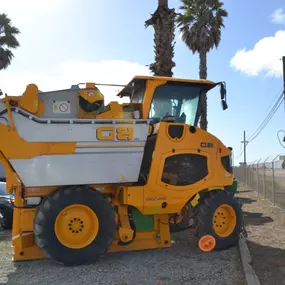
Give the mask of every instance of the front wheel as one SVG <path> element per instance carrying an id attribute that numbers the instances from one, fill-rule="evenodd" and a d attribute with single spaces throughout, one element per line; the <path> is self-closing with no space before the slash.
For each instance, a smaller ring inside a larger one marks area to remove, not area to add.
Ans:
<path id="1" fill-rule="evenodd" d="M 219 190 L 221 191 L 212 191 L 206 196 L 204 198 L 199 207 L 199 213 L 197 218 L 196 229 L 196 235 L 200 238 L 205 235 L 212 235 L 216 241 L 216 245 L 215 249 L 219 250 L 226 249 L 232 246 L 237 244 L 240 234 L 242 230 L 242 212 L 241 207 L 236 198 L 226 191 Z"/>

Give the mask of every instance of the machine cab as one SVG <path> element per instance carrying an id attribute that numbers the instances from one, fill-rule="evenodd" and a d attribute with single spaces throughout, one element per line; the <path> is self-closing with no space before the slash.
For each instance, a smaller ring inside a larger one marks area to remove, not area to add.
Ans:
<path id="1" fill-rule="evenodd" d="M 206 95 L 206 93 L 217 85 L 221 84 L 221 97 L 223 109 L 227 108 L 226 100 L 225 99 L 226 91 L 223 83 L 216 83 L 206 80 L 190 80 L 162 77 L 157 77 L 137 76 L 117 95 L 120 97 L 130 97 L 130 104 L 142 104 L 142 118 L 147 119 L 151 119 L 153 124 L 163 121 L 168 121 L 197 126 L 200 114 L 201 98 Z"/>

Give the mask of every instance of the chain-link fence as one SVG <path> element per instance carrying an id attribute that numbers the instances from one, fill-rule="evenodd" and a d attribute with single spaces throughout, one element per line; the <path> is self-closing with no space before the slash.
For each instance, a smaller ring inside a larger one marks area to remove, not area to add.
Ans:
<path id="1" fill-rule="evenodd" d="M 246 165 L 242 165 L 234 168 L 234 174 L 237 180 L 245 184 L 250 187 L 260 195 L 269 200 L 273 202 L 273 204 L 279 207 L 285 211 L 285 156 L 278 155 L 273 159 L 268 158 L 266 159 L 261 159 L 254 162 Z"/>

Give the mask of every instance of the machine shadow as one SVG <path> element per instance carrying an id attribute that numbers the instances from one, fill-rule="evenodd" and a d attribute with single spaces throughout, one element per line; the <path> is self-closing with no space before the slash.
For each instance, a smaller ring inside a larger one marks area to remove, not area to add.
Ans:
<path id="1" fill-rule="evenodd" d="M 250 204 L 255 202 L 258 200 L 254 200 L 250 198 L 238 197 L 238 200 L 240 204 Z"/>
<path id="2" fill-rule="evenodd" d="M 270 247 L 272 246 L 264 246 L 248 240 L 247 242 L 252 258 L 252 265 L 261 283 L 261 284 L 272 285 L 280 284 L 285 284 L 285 249 Z"/>
<path id="3" fill-rule="evenodd" d="M 263 213 L 255 213 L 243 211 L 244 217 L 244 222 L 245 226 L 250 225 L 259 226 L 257 225 L 262 225 L 268 223 L 273 222 L 273 219 L 271 217 L 267 216 L 263 216 Z"/>

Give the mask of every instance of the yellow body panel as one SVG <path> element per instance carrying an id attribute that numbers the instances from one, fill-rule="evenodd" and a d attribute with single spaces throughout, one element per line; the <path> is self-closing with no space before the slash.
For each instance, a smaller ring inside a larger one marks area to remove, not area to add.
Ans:
<path id="1" fill-rule="evenodd" d="M 194 207 L 199 203 L 199 193 L 213 189 L 221 189 L 225 186 L 232 184 L 233 176 L 225 170 L 221 162 L 221 156 L 231 156 L 231 151 L 216 138 L 208 133 L 198 128 L 194 134 L 189 131 L 189 125 L 162 122 L 153 126 L 153 131 L 157 136 L 148 178 L 144 186 L 136 183 L 106 184 L 102 185 L 88 185 L 96 191 L 100 188 L 101 195 L 110 194 L 108 198 L 113 207 L 117 207 L 116 220 L 119 225 L 116 234 L 116 238 L 109 249 L 110 252 L 170 247 L 169 214 L 178 213 L 192 199 Z M 45 109 L 44 102 L 39 100 L 36 85 L 30 84 L 22 96 L 5 98 L 10 124 L 6 125 L 0 123 L 0 161 L 6 169 L 7 183 L 7 193 L 15 192 L 15 205 L 13 221 L 12 242 L 14 249 L 13 260 L 20 260 L 46 258 L 36 244 L 33 233 L 33 224 L 36 208 L 25 208 L 25 198 L 34 197 L 45 197 L 64 185 L 48 187 L 36 187 L 26 188 L 9 163 L 9 159 L 25 159 L 43 155 L 74 154 L 76 149 L 93 148 L 116 148 L 115 144 L 107 144 L 116 140 L 121 141 L 134 141 L 134 135 L 131 127 L 106 126 L 97 129 L 97 138 L 102 141 L 102 145 L 87 145 L 77 146 L 77 142 L 28 142 L 20 137 L 15 127 L 11 113 L 11 106 L 17 106 L 41 118 Z M 140 118 L 147 119 L 155 90 L 169 81 L 203 84 L 214 84 L 207 80 L 192 80 L 162 77 L 137 76 L 133 79 L 146 79 L 146 87 L 142 104 L 120 104 L 112 101 L 103 112 L 93 113 L 87 113 L 80 109 L 78 118 L 119 119 L 134 119 L 134 112 L 127 108 L 140 112 Z M 165 159 L 176 154 L 199 154 L 207 157 L 208 175 L 203 179 L 188 186 L 179 186 L 175 185 L 178 178 L 174 173 L 164 171 Z M 149 231 L 138 231 L 134 240 L 132 242 L 133 232 L 128 217 L 128 210 L 130 206 L 135 207 L 142 215 L 152 215 L 154 219 L 154 229 Z M 89 93 L 96 87 L 94 83 L 86 83 L 86 90 L 79 91 L 77 96 L 82 98 L 91 103 L 102 99 L 101 93 L 88 97 Z M 172 138 L 167 127 L 172 126 L 182 125 L 184 129 L 181 138 Z M 138 141 L 129 147 L 138 147 L 142 146 Z M 162 179 L 169 179 L 170 183 L 164 183 Z M 126 245 L 120 245 L 120 242 L 131 242 Z M 82 246 L 75 242 L 75 248 Z M 204 147 L 208 144 L 212 144 L 211 148 Z M 68 239 L 67 244 L 74 243 Z M 128 145 L 120 144 L 120 148 Z M 56 227 L 57 232 L 60 233 L 60 229 Z"/>
<path id="2" fill-rule="evenodd" d="M 163 85 L 168 82 L 165 80 L 161 80 L 155 79 L 157 80 L 148 80 L 146 84 L 146 92 L 145 90 L 143 105 L 142 118 L 148 118 L 150 108 L 152 99 L 156 88 Z"/>
<path id="3" fill-rule="evenodd" d="M 189 83 L 207 84 L 213 84 L 215 83 L 209 80 L 200 79 L 198 80 L 189 79 L 181 78 L 170 77 L 158 76 L 160 77 L 154 76 L 134 76 L 133 79 L 142 79 L 149 80 L 166 81 L 176 82 Z"/>
<path id="4" fill-rule="evenodd" d="M 23 159 L 27 158 L 31 158 L 39 155 L 56 154 L 71 154 L 75 152 L 76 142 L 60 142 L 62 143 L 45 142 L 41 143 L 37 142 L 28 142 L 22 139 L 17 132 L 16 129 L 11 129 L 4 125 L 0 123 L 1 145 L 1 150 L 7 159 L 19 158 Z"/>
<path id="5" fill-rule="evenodd" d="M 184 128 L 183 136 L 180 140 L 171 139 L 167 132 L 167 127 L 172 124 L 162 122 L 160 125 L 155 148 L 155 156 L 153 157 L 148 180 L 145 186 L 132 186 L 124 188 L 125 193 L 124 198 L 124 203 L 135 207 L 140 210 L 143 214 L 172 213 L 176 213 L 180 211 L 187 202 L 198 193 L 203 190 L 211 188 L 221 189 L 226 185 L 231 185 L 234 177 L 224 169 L 220 161 L 221 155 L 230 155 L 231 151 L 222 144 L 219 140 L 202 130 L 197 128 L 195 136 L 188 131 L 189 126 L 185 125 Z M 191 185 L 183 186 L 176 186 L 167 184 L 161 181 L 161 177 L 164 175 L 163 168 L 166 158 L 173 155 L 173 151 L 177 154 L 202 154 L 208 158 L 208 164 L 209 174 L 202 180 Z M 214 147 L 206 150 L 201 148 L 201 141 L 206 141 L 213 144 Z M 162 208 L 162 203 L 167 203 L 167 207 Z M 191 150 L 189 147 L 191 144 Z"/>

